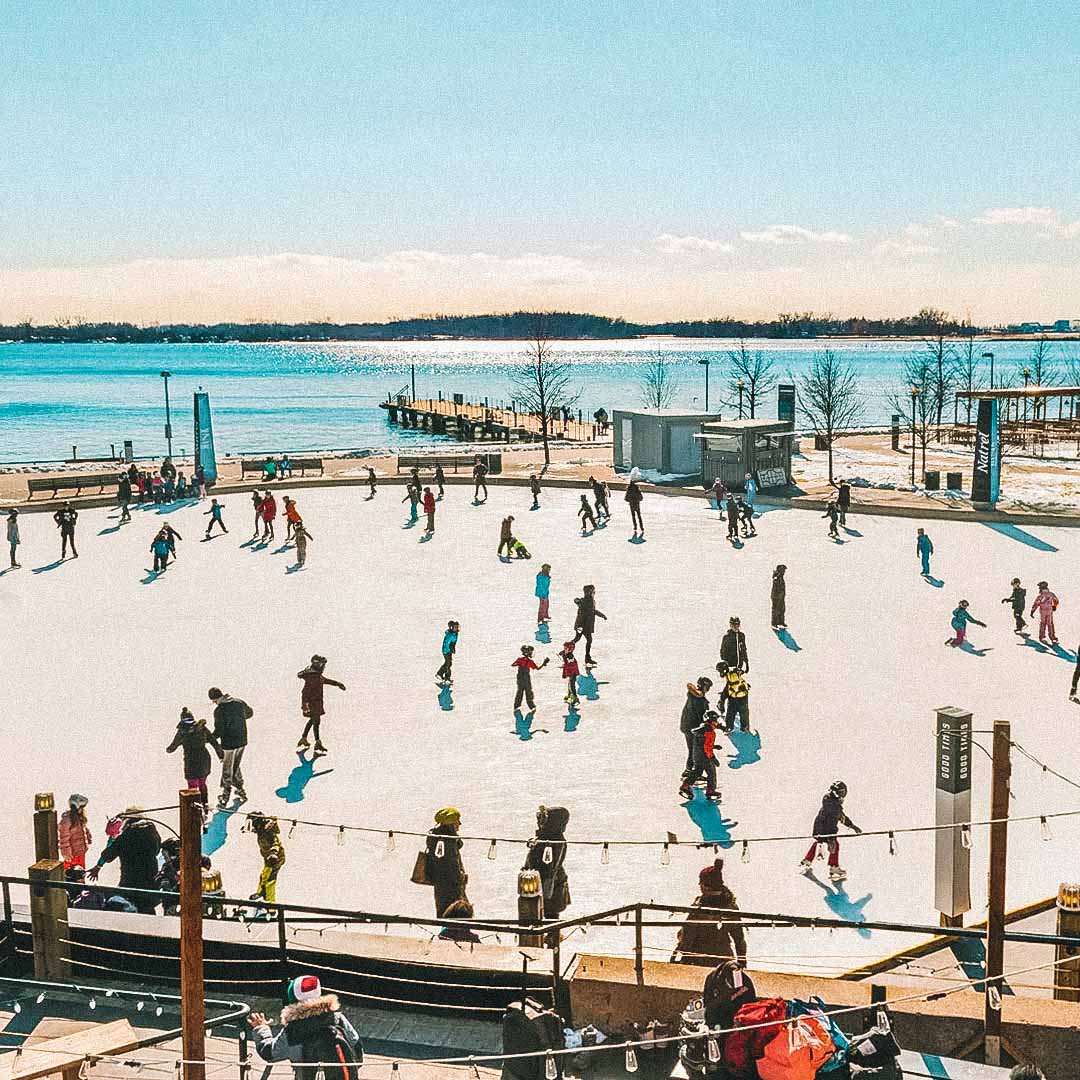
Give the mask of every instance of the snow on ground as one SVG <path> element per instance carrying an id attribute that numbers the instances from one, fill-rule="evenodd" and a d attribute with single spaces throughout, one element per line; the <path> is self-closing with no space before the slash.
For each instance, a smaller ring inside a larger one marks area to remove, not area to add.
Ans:
<path id="1" fill-rule="evenodd" d="M 669 830 L 682 841 L 662 867 L 658 848 L 613 848 L 608 866 L 596 848 L 572 848 L 567 862 L 575 916 L 638 899 L 690 903 L 699 869 L 713 857 L 688 845 L 704 839 L 724 843 L 728 879 L 744 909 L 933 922 L 931 835 L 899 835 L 894 858 L 884 838 L 843 841 L 846 888 L 797 874 L 805 841 L 753 844 L 748 864 L 740 861 L 740 838 L 807 833 L 830 781 L 849 783 L 848 814 L 867 830 L 933 822 L 934 707 L 970 707 L 981 730 L 997 716 L 1012 719 L 1016 739 L 1067 774 L 1080 778 L 1079 708 L 1065 700 L 1072 661 L 1016 639 L 1003 597 L 1014 574 L 1030 588 L 1045 576 L 1060 595 L 1062 644 L 1076 645 L 1080 531 L 931 521 L 935 581 L 918 576 L 914 520 L 857 516 L 836 544 L 819 514 L 773 508 L 758 518 L 759 535 L 732 551 L 715 513 L 700 499 L 652 496 L 645 500 L 646 543 L 630 543 L 627 507 L 615 496 L 616 522 L 586 538 L 576 528 L 577 491 L 548 491 L 534 513 L 526 489 L 493 487 L 486 505 L 471 505 L 471 489 L 449 487 L 430 543 L 405 522 L 401 487 L 383 487 L 374 501 L 352 487 L 301 491 L 297 500 L 313 535 L 306 568 L 293 572 L 294 552 L 280 543 L 251 548 L 252 511 L 246 494 L 223 497 L 229 534 L 201 544 L 205 506 L 136 510 L 132 524 L 118 527 L 115 511 L 85 510 L 79 517 L 80 558 L 55 565 L 59 539 L 49 515 L 23 514 L 22 570 L 1 576 L 9 766 L 0 794 L 0 867 L 20 874 L 32 859 L 31 796 L 39 789 L 85 792 L 98 839 L 106 816 L 130 804 L 171 804 L 182 781 L 180 754 L 164 754 L 182 705 L 210 717 L 207 688 L 216 684 L 255 706 L 245 767 L 251 808 L 309 820 L 423 831 L 444 803 L 462 808 L 465 834 L 527 838 L 540 802 L 571 808 L 570 838 L 663 840 Z M 300 827 L 291 839 L 278 893 L 283 901 L 431 915 L 431 892 L 408 882 L 417 843 L 401 836 L 389 854 L 382 835 L 368 838 Z M 730 614 L 741 615 L 749 643 L 752 720 L 760 738 L 722 739 L 722 809 L 676 796 L 685 747 L 677 727 L 687 681 L 712 671 Z M 750 936 L 754 964 L 837 972 L 913 942 L 900 935 L 755 930 Z M 1053 821 L 1054 841 L 1040 842 L 1038 823 L 1015 825 L 1010 838 L 1009 903 L 1029 902 L 1076 878 L 1080 818 Z M 572 630 L 573 597 L 595 582 L 599 609 L 596 680 L 571 731 L 555 651 Z M 536 644 L 554 662 L 535 676 L 538 709 L 530 732 L 515 724 L 511 663 L 535 632 L 534 575 L 543 561 L 552 563 L 552 644 Z M 523 848 L 472 843 L 464 852 L 477 917 L 511 917 Z M 328 687 L 324 737 L 332 752 L 312 769 L 294 753 L 301 723 L 297 674 L 315 651 L 329 657 L 328 674 L 347 683 L 346 694 Z M 230 895 L 253 892 L 259 867 L 255 838 L 221 815 L 208 836 Z M 1014 766 L 1014 814 L 1080 809 L 1080 793 L 1019 759 Z M 945 649 L 950 612 L 962 596 L 989 626 L 969 635 L 981 654 Z M 182 533 L 179 561 L 156 581 L 147 572 L 152 533 L 166 519 Z M 442 631 L 449 617 L 463 624 L 451 699 L 434 684 Z M 777 562 L 788 564 L 788 643 L 769 630 L 769 575 Z M 508 511 L 534 559 L 506 565 L 495 558 L 500 519 Z M 987 835 L 974 836 L 972 919 L 982 916 Z M 611 929 L 569 941 L 588 950 L 630 948 L 632 931 Z M 988 761 L 975 751 L 973 814 L 987 817 Z M 675 935 L 665 930 L 648 935 L 653 956 L 667 956 Z"/>

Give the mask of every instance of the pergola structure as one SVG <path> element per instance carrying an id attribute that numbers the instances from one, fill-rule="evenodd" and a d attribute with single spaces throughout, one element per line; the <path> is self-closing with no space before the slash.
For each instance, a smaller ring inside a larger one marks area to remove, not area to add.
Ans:
<path id="1" fill-rule="evenodd" d="M 1043 450 L 1048 443 L 1075 440 L 1080 454 L 1080 386 L 1033 386 L 956 391 L 956 400 L 971 400 L 990 399 L 999 401 L 1001 438 L 1004 444 Z M 958 422 L 950 441 L 969 442 L 974 439 L 974 426 Z M 1057 417 L 1053 416 L 1052 399 L 1058 400 Z"/>

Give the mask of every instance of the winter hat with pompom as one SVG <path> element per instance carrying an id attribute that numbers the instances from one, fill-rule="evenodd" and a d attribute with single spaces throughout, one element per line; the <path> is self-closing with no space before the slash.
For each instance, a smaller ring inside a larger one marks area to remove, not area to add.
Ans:
<path id="1" fill-rule="evenodd" d="M 286 1004 L 309 1003 L 317 1000 L 323 995 L 320 980 L 315 975 L 304 975 L 291 980 L 286 989 Z"/>

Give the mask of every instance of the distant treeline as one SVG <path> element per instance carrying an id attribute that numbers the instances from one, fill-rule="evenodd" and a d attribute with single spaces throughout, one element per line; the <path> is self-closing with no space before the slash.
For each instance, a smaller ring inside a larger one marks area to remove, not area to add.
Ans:
<path id="1" fill-rule="evenodd" d="M 927 308 L 914 315 L 895 319 L 841 318 L 812 312 L 782 313 L 771 321 L 747 321 L 729 317 L 660 323 L 641 323 L 585 313 L 561 312 L 524 312 L 476 315 L 428 315 L 379 323 L 352 323 L 308 322 L 296 324 L 269 322 L 137 326 L 131 323 L 98 323 L 65 319 L 41 326 L 28 320 L 13 326 L 0 325 L 0 339 L 52 343 L 103 342 L 140 343 L 183 343 L 305 341 L 381 341 L 450 338 L 528 339 L 539 335 L 555 339 L 614 339 L 656 334 L 686 337 L 809 338 L 825 336 L 869 336 L 950 335 L 981 332 L 981 328 L 956 320 L 947 313 Z"/>

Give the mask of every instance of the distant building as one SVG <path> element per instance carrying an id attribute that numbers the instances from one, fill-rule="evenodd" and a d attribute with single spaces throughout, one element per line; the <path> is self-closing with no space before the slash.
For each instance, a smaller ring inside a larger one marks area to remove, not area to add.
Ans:
<path id="1" fill-rule="evenodd" d="M 700 452 L 695 439 L 705 422 L 720 420 L 720 413 L 688 412 L 677 409 L 658 410 L 614 410 L 612 415 L 613 429 L 613 463 L 616 470 L 628 470 L 635 466 L 643 470 L 666 475 L 693 476 L 698 474 L 701 466 Z"/>
<path id="2" fill-rule="evenodd" d="M 1054 322 L 1051 329 L 1055 332 L 1060 333 L 1067 333 L 1080 330 L 1080 319 L 1059 319 Z"/>

